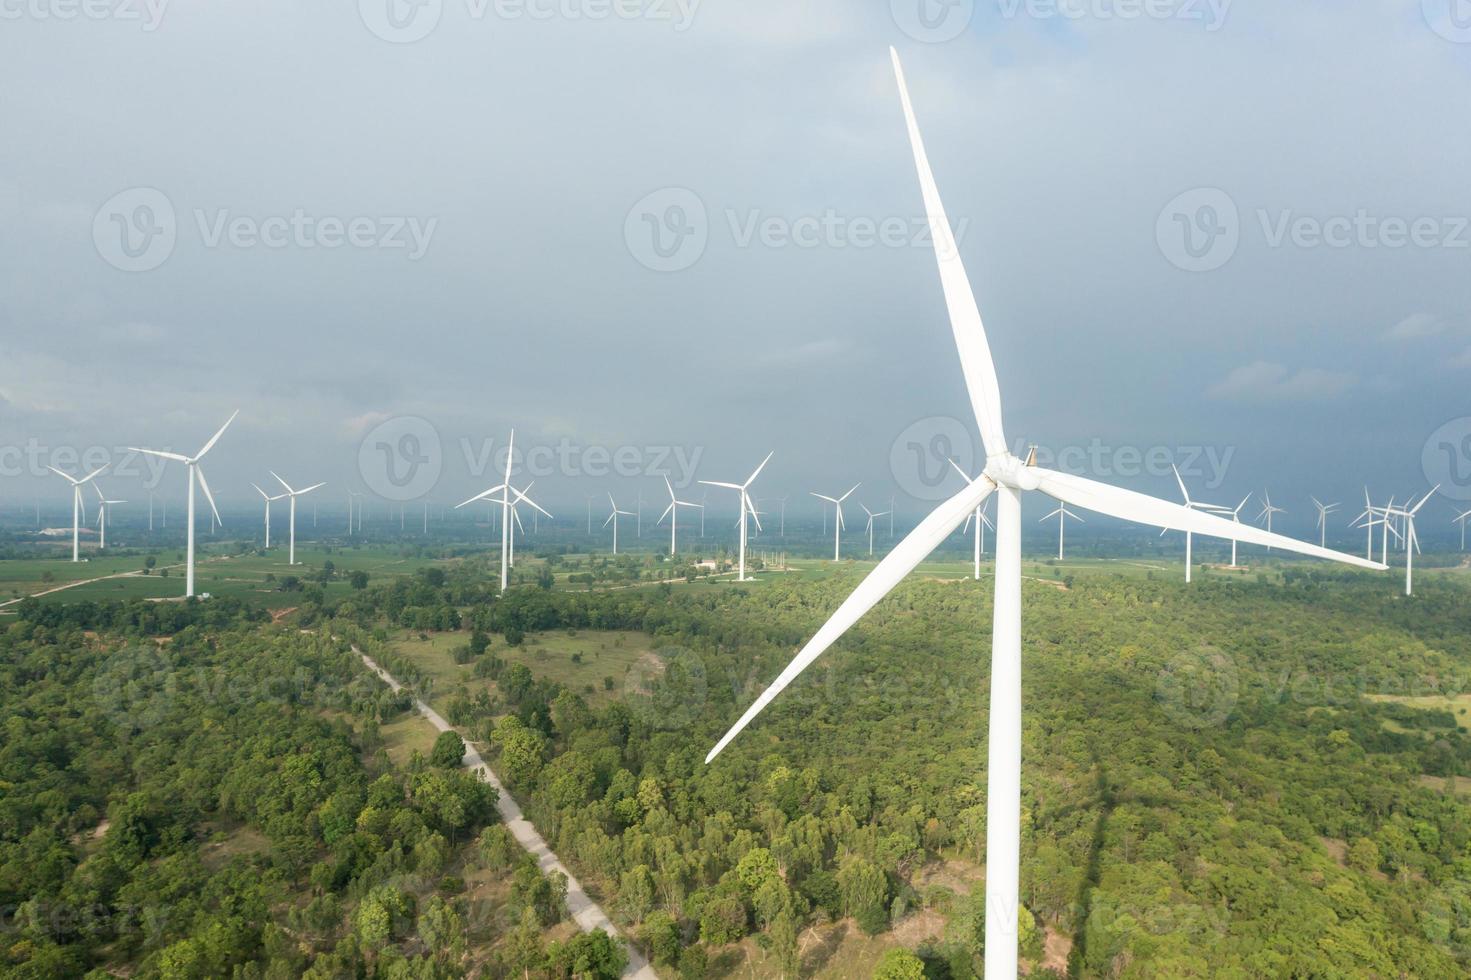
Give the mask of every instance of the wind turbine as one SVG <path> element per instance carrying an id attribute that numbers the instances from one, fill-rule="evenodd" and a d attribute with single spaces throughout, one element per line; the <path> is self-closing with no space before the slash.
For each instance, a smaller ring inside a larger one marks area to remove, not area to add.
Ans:
<path id="1" fill-rule="evenodd" d="M 510 434 L 506 459 L 505 475 L 502 483 L 479 494 L 457 505 L 456 510 L 481 499 L 491 500 L 493 494 L 500 492 L 502 541 L 501 546 L 501 568 L 500 591 L 504 592 L 508 586 L 509 556 L 509 525 L 512 489 L 510 483 L 514 454 L 514 428 Z"/>
<path id="2" fill-rule="evenodd" d="M 1272 533 L 1273 514 L 1277 513 L 1286 513 L 1285 509 L 1273 506 L 1270 499 L 1269 491 L 1264 491 L 1264 498 L 1265 502 L 1262 510 L 1258 516 L 1258 521 L 1265 517 L 1267 533 Z"/>
<path id="3" fill-rule="evenodd" d="M 745 559 L 747 547 L 747 516 L 749 511 L 759 530 L 760 525 L 759 518 L 755 516 L 754 507 L 747 492 L 774 454 L 773 450 L 768 455 L 743 484 L 737 484 L 700 480 L 701 484 L 736 490 L 739 495 L 740 510 L 739 531 L 739 548 L 738 581 L 742 582 L 749 581 L 745 571 Z"/>
<path id="4" fill-rule="evenodd" d="M 1185 508 L 1219 514 L 1235 513 L 1226 508 L 1200 502 L 1192 501 L 1182 477 L 1176 466 L 1172 463 L 1172 468 L 1183 497 Z M 1185 564 L 1185 583 L 1190 584 L 1192 580 L 1193 562 L 1193 533 L 1187 529 L 1185 533 L 1186 539 Z M 1235 564 L 1235 544 L 1233 540 L 1233 568 Z"/>
<path id="5" fill-rule="evenodd" d="M 272 476 L 286 491 L 285 496 L 289 497 L 289 536 L 288 565 L 295 565 L 294 554 L 294 535 L 296 498 L 304 495 L 325 486 L 325 482 L 320 482 L 300 490 L 293 489 L 282 477 L 270 470 Z M 273 498 L 268 498 L 267 508 L 269 508 L 269 500 Z"/>
<path id="6" fill-rule="evenodd" d="M 516 509 L 517 505 L 524 502 L 533 508 L 537 513 L 546 515 L 550 519 L 552 515 L 538 505 L 527 495 L 535 482 L 534 480 L 523 490 L 517 490 L 513 486 L 509 488 L 516 498 L 511 504 L 511 513 L 516 525 L 524 534 L 525 530 Z M 509 564 L 514 567 L 514 557 L 515 529 L 511 530 L 509 537 Z"/>
<path id="7" fill-rule="evenodd" d="M 659 523 L 668 515 L 671 519 L 671 546 L 670 555 L 674 556 L 677 551 L 677 510 L 679 506 L 683 506 L 703 509 L 703 505 L 698 503 L 686 502 L 678 500 L 671 483 L 666 475 L 665 480 L 670 497 L 670 503 L 659 519 Z"/>
<path id="8" fill-rule="evenodd" d="M 1396 517 L 1403 521 L 1405 529 L 1403 535 L 1406 557 L 1405 596 L 1412 596 L 1412 577 L 1413 557 L 1419 550 L 1418 539 L 1415 530 L 1415 516 L 1419 511 L 1440 488 L 1439 483 L 1413 506 L 1386 509 L 1385 518 Z"/>
<path id="9" fill-rule="evenodd" d="M 1232 523 L 1240 524 L 1240 515 L 1242 511 L 1251 498 L 1252 494 L 1248 493 L 1237 506 L 1237 507 L 1230 511 Z M 1232 553 L 1231 566 L 1233 569 L 1238 567 L 1237 556 L 1238 542 L 1234 537 L 1232 540 Z M 1372 558 L 1371 554 L 1368 558 Z"/>
<path id="10" fill-rule="evenodd" d="M 1451 523 L 1459 523 L 1461 532 L 1461 549 L 1464 553 L 1466 549 L 1465 539 L 1466 527 L 1466 521 L 1471 518 L 1471 509 L 1456 516 Z"/>
<path id="11" fill-rule="evenodd" d="M 251 482 L 252 486 L 264 500 L 265 506 L 264 524 L 265 528 L 265 549 L 270 549 L 270 541 L 271 523 L 270 518 L 271 502 L 285 498 L 289 494 L 270 495 L 257 485 Z"/>
<path id="12" fill-rule="evenodd" d="M 985 502 L 977 505 L 973 514 L 968 516 L 963 530 L 962 535 L 969 531 L 972 519 L 976 525 L 976 532 L 974 540 L 974 579 L 980 581 L 981 559 L 984 549 L 984 529 L 990 526 L 994 532 L 995 527 L 984 512 Z M 948 459 L 949 463 L 968 485 L 973 482 L 972 478 L 966 474 L 953 459 Z"/>
<path id="13" fill-rule="evenodd" d="M 1326 532 L 1327 516 L 1341 506 L 1337 503 L 1324 504 L 1315 497 L 1310 497 L 1318 513 L 1317 526 L 1320 531 L 1320 546 L 1326 546 Z"/>
<path id="14" fill-rule="evenodd" d="M 862 508 L 867 516 L 867 525 L 866 530 L 868 534 L 869 542 L 868 555 L 872 558 L 874 547 L 873 539 L 874 527 L 874 521 L 877 517 L 890 516 L 892 512 L 888 511 L 876 513 L 869 511 L 865 505 L 859 504 Z"/>
<path id="15" fill-rule="evenodd" d="M 111 506 L 115 504 L 122 504 L 128 502 L 124 500 L 115 500 L 105 498 L 97 484 L 92 483 L 99 499 L 98 504 L 99 550 L 106 549 L 106 527 L 107 515 Z"/>
<path id="16" fill-rule="evenodd" d="M 1071 511 L 1061 503 L 1058 508 L 1039 520 L 1039 524 L 1055 517 L 1059 519 L 1058 559 L 1062 560 L 1064 556 L 1064 536 L 1066 519 L 1070 517 L 1081 522 L 1086 522 L 1081 517 Z M 1188 563 L 1187 565 L 1187 583 L 1189 580 Z M 1188 562 L 1188 544 L 1187 546 L 1187 564 Z"/>
<path id="17" fill-rule="evenodd" d="M 857 484 L 840 497 L 836 498 L 814 492 L 810 494 L 824 501 L 832 503 L 835 507 L 834 533 L 835 537 L 834 554 L 834 562 L 840 561 L 840 547 L 841 531 L 845 528 L 841 504 L 862 484 Z"/>
<path id="18" fill-rule="evenodd" d="M 79 538 L 80 524 L 85 518 L 85 506 L 80 488 L 108 469 L 106 464 L 84 477 L 78 479 L 48 464 L 47 468 L 66 479 L 72 485 L 73 497 L 73 563 L 79 562 Z"/>
<path id="19" fill-rule="evenodd" d="M 1376 511 L 1371 502 L 1368 490 L 1365 486 L 1365 509 L 1354 520 L 1350 526 L 1354 527 L 1363 526 L 1366 530 L 1366 559 L 1372 560 L 1373 548 L 1373 527 L 1378 523 L 1375 519 Z"/>
<path id="20" fill-rule="evenodd" d="M 617 555 L 617 546 L 618 524 L 617 518 L 620 516 L 636 516 L 630 512 L 620 511 L 617 506 L 611 494 L 609 494 L 609 499 L 611 507 L 611 512 L 603 527 L 607 527 L 610 521 L 613 527 L 613 555 Z"/>
<path id="21" fill-rule="evenodd" d="M 186 597 L 194 596 L 195 512 L 195 482 L 203 492 L 208 503 L 214 520 L 219 520 L 218 510 L 199 461 L 207 454 L 239 414 L 238 408 L 230 417 L 193 457 L 170 452 L 131 447 L 131 450 L 185 463 L 188 483 L 186 567 Z"/>
<path id="22" fill-rule="evenodd" d="M 987 980 L 1004 980 L 1017 976 L 1019 886 L 1021 738 L 1021 606 L 1020 503 L 1022 491 L 1040 490 L 1061 502 L 1134 522 L 1266 544 L 1379 570 L 1384 566 L 1232 522 L 1220 517 L 1077 476 L 1028 465 L 1010 452 L 1002 423 L 1000 390 L 982 321 L 936 187 L 912 111 L 897 54 L 890 49 L 928 217 L 931 238 L 962 367 L 987 456 L 984 474 L 926 516 L 873 570 L 793 660 L 710 751 L 707 762 L 714 758 L 796 677 L 935 548 L 990 494 L 999 496 L 987 768 L 985 970 Z"/>

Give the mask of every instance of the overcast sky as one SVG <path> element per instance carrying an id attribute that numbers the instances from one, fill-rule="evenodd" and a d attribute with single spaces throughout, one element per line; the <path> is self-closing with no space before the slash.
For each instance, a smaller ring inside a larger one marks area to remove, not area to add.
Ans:
<path id="1" fill-rule="evenodd" d="M 295 480 L 452 503 L 497 480 L 488 464 L 514 424 L 545 499 L 580 511 L 584 492 L 663 492 L 657 473 L 739 481 L 773 448 L 762 493 L 837 492 L 862 479 L 869 500 L 931 492 L 919 456 L 947 450 L 976 461 L 972 421 L 927 239 L 914 240 L 922 209 L 886 47 L 903 56 L 919 121 L 988 326 L 1012 441 L 1065 450 L 1066 468 L 1174 497 L 1164 458 L 1189 462 L 1201 496 L 1224 503 L 1265 487 L 1303 521 L 1309 493 L 1341 499 L 1428 489 L 1426 469 L 1471 498 L 1471 186 L 1466 179 L 1471 39 L 1444 0 L 1279 3 L 1214 0 L 899 0 L 865 3 L 812 0 L 348 0 L 222 4 L 182 0 L 0 0 L 0 446 L 0 499 L 65 490 L 30 474 L 35 458 L 80 468 L 69 452 L 140 444 L 193 452 L 237 406 L 242 416 L 209 457 L 218 495 L 240 503 L 270 467 Z"/>

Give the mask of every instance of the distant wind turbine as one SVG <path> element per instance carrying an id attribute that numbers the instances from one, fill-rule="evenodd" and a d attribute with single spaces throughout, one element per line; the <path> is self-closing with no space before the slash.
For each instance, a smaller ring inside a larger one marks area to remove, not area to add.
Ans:
<path id="1" fill-rule="evenodd" d="M 611 510 L 610 514 L 603 526 L 606 528 L 610 522 L 613 528 L 613 539 L 612 554 L 617 556 L 618 538 L 618 522 L 617 518 L 620 516 L 636 516 L 630 512 L 620 511 L 617 506 L 610 492 L 609 499 Z"/>
<path id="2" fill-rule="evenodd" d="M 271 475 L 286 491 L 285 496 L 289 497 L 289 536 L 288 565 L 295 565 L 294 552 L 294 539 L 296 499 L 326 485 L 323 481 L 299 490 L 293 488 L 281 477 L 272 470 Z"/>
<path id="3" fill-rule="evenodd" d="M 107 464 L 79 479 L 72 476 L 48 464 L 48 469 L 67 480 L 72 485 L 73 507 L 73 562 L 80 562 L 79 547 L 79 535 L 81 522 L 85 520 L 85 506 L 82 494 L 81 487 L 94 479 L 108 468 Z"/>
<path id="4" fill-rule="evenodd" d="M 1392 516 L 1397 517 L 1403 522 L 1405 530 L 1403 534 L 1406 556 L 1405 596 L 1412 596 L 1412 571 L 1414 554 L 1420 551 L 1415 530 L 1415 516 L 1420 510 L 1440 488 L 1439 484 L 1412 506 L 1386 510 L 1386 519 Z"/>
<path id="5" fill-rule="evenodd" d="M 988 461 L 983 475 L 931 512 L 876 567 L 710 751 L 705 761 L 713 760 L 794 679 L 913 569 L 993 492 L 999 497 L 991 663 L 986 808 L 984 976 L 991 980 L 1013 980 L 1017 975 L 1021 808 L 1022 699 L 1021 678 L 1021 493 L 1039 490 L 1064 503 L 1134 522 L 1266 544 L 1370 568 L 1382 566 L 1099 482 L 1027 464 L 1012 453 L 1003 430 L 999 384 L 979 312 L 936 187 L 909 100 L 897 54 L 890 49 L 927 214 L 931 239 L 960 360 Z M 1045 389 L 1046 398 L 1056 403 L 1056 391 Z"/>
<path id="6" fill-rule="evenodd" d="M 1265 526 L 1268 533 L 1272 533 L 1273 516 L 1277 513 L 1286 513 L 1285 509 L 1273 506 L 1271 502 L 1269 491 L 1264 491 L 1264 505 L 1262 510 L 1258 516 L 1258 521 L 1265 517 Z M 1271 550 L 1269 545 L 1267 551 Z"/>
<path id="7" fill-rule="evenodd" d="M 667 515 L 671 520 L 671 544 L 670 555 L 674 556 L 677 552 L 677 513 L 680 506 L 703 509 L 703 505 L 697 503 L 680 501 L 677 497 L 669 479 L 665 475 L 665 481 L 670 497 L 670 503 L 659 519 L 660 523 Z"/>
<path id="8" fill-rule="evenodd" d="M 520 503 L 524 503 L 533 508 L 536 513 L 546 515 L 550 519 L 551 515 L 537 504 L 527 495 L 535 482 L 534 480 L 523 490 L 517 490 L 514 486 L 510 488 L 516 499 L 511 503 L 511 513 L 516 525 L 524 535 L 525 531 L 516 508 Z M 514 567 L 515 528 L 513 528 L 509 536 L 509 564 Z"/>
<path id="9" fill-rule="evenodd" d="M 271 520 L 270 521 L 271 502 L 288 497 L 286 493 L 271 495 L 252 482 L 252 486 L 264 500 L 265 508 L 264 515 L 265 549 L 269 550 L 270 546 Z"/>
<path id="10" fill-rule="evenodd" d="M 856 483 L 852 488 L 841 496 L 836 498 L 813 492 L 811 495 L 834 505 L 835 509 L 834 530 L 835 539 L 833 560 L 836 562 L 840 560 L 840 549 L 841 533 L 845 526 L 842 509 L 842 503 L 862 485 Z"/>
<path id="11" fill-rule="evenodd" d="M 1064 559 L 1064 540 L 1066 520 L 1070 517 L 1084 523 L 1084 519 L 1067 509 L 1066 505 L 1060 504 L 1058 508 L 1039 520 L 1039 524 L 1055 517 L 1059 520 L 1058 554 L 1058 560 Z M 1187 582 L 1189 581 L 1188 570 L 1187 566 Z"/>
<path id="12" fill-rule="evenodd" d="M 495 493 L 500 493 L 502 542 L 501 547 L 501 564 L 500 591 L 504 592 L 508 588 L 509 572 L 509 528 L 512 488 L 510 484 L 514 455 L 514 430 L 512 428 L 508 445 L 504 479 L 501 483 L 456 505 L 456 510 L 483 499 L 489 501 Z"/>
<path id="13" fill-rule="evenodd" d="M 1459 524 L 1461 533 L 1461 551 L 1466 551 L 1466 521 L 1471 518 L 1471 509 L 1456 516 L 1451 523 Z"/>
<path id="14" fill-rule="evenodd" d="M 1191 498 L 1178 468 L 1172 463 L 1172 469 L 1183 497 L 1185 508 L 1221 515 L 1235 513 L 1224 507 L 1191 500 Z M 1193 562 L 1193 533 L 1186 529 L 1185 536 L 1186 540 L 1185 561 L 1185 583 L 1190 584 L 1192 580 Z M 1233 539 L 1233 568 L 1235 565 L 1235 543 Z"/>
<path id="15" fill-rule="evenodd" d="M 984 551 L 984 528 L 989 527 L 995 529 L 988 516 L 984 513 L 985 501 L 976 506 L 974 513 L 967 518 L 962 534 L 968 533 L 973 519 L 977 529 L 974 537 L 974 555 L 973 559 L 975 580 L 979 581 L 981 574 L 981 558 Z M 961 469 L 954 459 L 948 459 L 949 463 L 968 485 L 974 480 Z"/>
<path id="16" fill-rule="evenodd" d="M 238 408 L 230 417 L 193 457 L 170 452 L 130 447 L 131 450 L 182 462 L 186 465 L 188 485 L 187 504 L 186 587 L 185 597 L 195 596 L 195 482 L 204 493 L 214 519 L 219 519 L 216 505 L 199 461 L 208 453 L 239 414 Z"/>
<path id="17" fill-rule="evenodd" d="M 1320 546 L 1326 546 L 1326 528 L 1328 515 L 1335 511 L 1340 506 L 1338 503 L 1324 504 L 1315 497 L 1310 497 L 1318 513 L 1317 526 L 1320 531 Z"/>
<path id="18" fill-rule="evenodd" d="M 866 529 L 868 536 L 868 556 L 872 557 L 874 549 L 874 522 L 877 517 L 889 516 L 892 512 L 888 511 L 878 513 L 872 512 L 864 505 L 860 504 L 862 508 L 867 516 L 867 525 Z"/>
<path id="19" fill-rule="evenodd" d="M 106 549 L 106 534 L 107 518 L 112 505 L 126 503 L 126 500 L 106 499 L 97 484 L 93 483 L 98 499 L 99 550 Z"/>
<path id="20" fill-rule="evenodd" d="M 743 484 L 739 484 L 700 480 L 701 484 L 735 490 L 738 492 L 740 509 L 739 534 L 738 582 L 749 581 L 745 569 L 745 559 L 747 548 L 748 533 L 747 517 L 749 513 L 760 528 L 759 518 L 755 516 L 754 509 L 749 496 L 750 488 L 774 454 L 773 450 L 768 455 Z"/>

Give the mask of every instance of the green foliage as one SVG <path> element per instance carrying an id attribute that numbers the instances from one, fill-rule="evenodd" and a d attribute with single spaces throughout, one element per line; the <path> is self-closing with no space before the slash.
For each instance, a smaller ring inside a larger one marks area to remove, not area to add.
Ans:
<path id="1" fill-rule="evenodd" d="M 465 743 L 458 733 L 452 730 L 448 730 L 440 733 L 433 746 L 430 756 L 430 764 L 443 768 L 459 768 L 465 754 Z"/>
<path id="2" fill-rule="evenodd" d="M 925 975 L 924 963 L 913 953 L 903 948 L 890 948 L 881 956 L 872 973 L 872 980 L 924 980 Z"/>

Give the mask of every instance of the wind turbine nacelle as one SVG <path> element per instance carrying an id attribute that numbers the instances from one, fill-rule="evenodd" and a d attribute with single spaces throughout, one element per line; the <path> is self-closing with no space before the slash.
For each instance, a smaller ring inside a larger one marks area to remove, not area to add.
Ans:
<path id="1" fill-rule="evenodd" d="M 1013 454 L 1008 453 L 1004 456 L 989 458 L 983 473 L 999 486 L 1004 486 L 1026 491 L 1034 491 L 1040 488 L 1041 482 L 1040 476 L 1034 470 Z"/>

